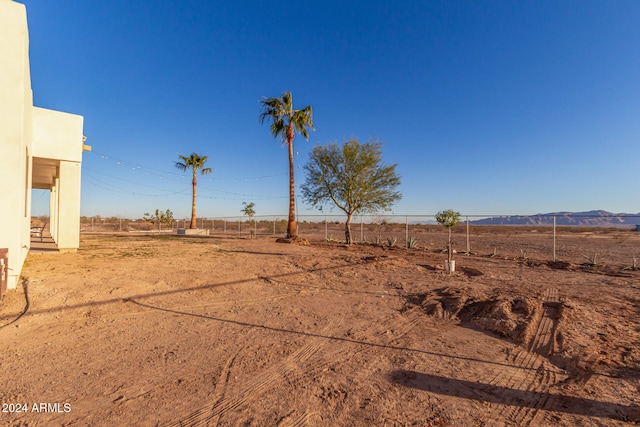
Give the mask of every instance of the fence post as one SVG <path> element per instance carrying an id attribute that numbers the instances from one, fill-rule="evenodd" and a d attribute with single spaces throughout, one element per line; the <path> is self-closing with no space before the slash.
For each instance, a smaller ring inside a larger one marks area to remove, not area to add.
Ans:
<path id="1" fill-rule="evenodd" d="M 224 224 L 224 234 L 226 234 L 226 218 L 223 220 Z"/>
<path id="2" fill-rule="evenodd" d="M 409 228 L 408 216 L 406 216 L 405 219 L 406 224 L 405 235 L 405 247 L 408 247 Z"/>
<path id="3" fill-rule="evenodd" d="M 242 234 L 241 233 L 241 222 L 242 221 L 238 220 L 238 235 Z"/>
<path id="4" fill-rule="evenodd" d="M 360 225 L 361 237 L 360 241 L 363 242 L 364 242 L 363 227 L 363 215 L 360 215 Z"/>
<path id="5" fill-rule="evenodd" d="M 470 255 L 470 249 L 469 230 L 469 218 L 467 215 L 466 220 L 466 235 L 467 251 L 467 255 Z"/>
<path id="6" fill-rule="evenodd" d="M 553 216 L 553 260 L 555 263 L 556 259 L 556 216 Z"/>
<path id="7" fill-rule="evenodd" d="M 325 233 L 325 241 L 328 241 L 328 227 L 326 215 L 324 217 Z"/>
<path id="8" fill-rule="evenodd" d="M 274 217 L 273 222 L 273 234 L 275 237 L 276 233 L 276 217 Z"/>

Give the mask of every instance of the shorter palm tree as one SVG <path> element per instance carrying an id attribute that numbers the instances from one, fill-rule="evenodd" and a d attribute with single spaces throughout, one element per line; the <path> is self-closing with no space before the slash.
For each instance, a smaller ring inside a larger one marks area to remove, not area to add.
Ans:
<path id="1" fill-rule="evenodd" d="M 205 168 L 204 166 L 209 156 L 201 156 L 195 153 L 193 153 L 188 157 L 179 154 L 180 162 L 175 162 L 175 167 L 182 171 L 185 171 L 191 169 L 193 173 L 192 184 L 193 188 L 192 197 L 192 213 L 189 228 L 193 229 L 197 228 L 196 223 L 196 205 L 197 171 L 201 171 L 202 175 L 213 173 L 213 171 L 210 167 Z"/>

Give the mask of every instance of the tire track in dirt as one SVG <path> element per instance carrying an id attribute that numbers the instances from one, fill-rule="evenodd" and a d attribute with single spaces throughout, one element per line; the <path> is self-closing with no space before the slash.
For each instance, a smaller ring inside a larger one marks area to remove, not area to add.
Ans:
<path id="1" fill-rule="evenodd" d="M 286 377 L 289 372 L 295 370 L 297 364 L 302 363 L 314 354 L 321 348 L 321 344 L 317 338 L 309 342 L 282 361 L 264 372 L 256 376 L 254 380 L 245 385 L 241 391 L 235 395 L 224 396 L 213 400 L 209 403 L 186 417 L 170 425 L 182 427 L 184 426 L 195 427 L 213 425 L 217 425 L 217 421 L 224 413 L 237 408 L 253 399 L 270 389 L 271 385 Z M 225 387 L 228 382 L 228 375 L 225 381 Z M 211 423 L 215 419 L 215 424 Z"/>
<path id="2" fill-rule="evenodd" d="M 405 335 L 415 328 L 422 316 L 417 312 L 409 316 L 396 316 L 392 322 L 381 322 L 376 324 L 373 331 L 369 331 L 372 336 L 381 337 L 391 328 L 395 331 L 394 336 L 386 340 L 388 342 L 371 346 L 366 342 L 359 343 L 355 340 L 341 338 L 336 335 L 343 323 L 343 318 L 335 322 L 331 322 L 299 349 L 257 376 L 251 381 L 246 384 L 236 393 L 220 397 L 216 392 L 216 397 L 207 404 L 185 417 L 168 425 L 176 427 L 188 426 L 193 427 L 216 425 L 219 418 L 226 413 L 257 400 L 262 395 L 284 381 L 291 383 L 302 380 L 306 377 L 312 377 L 331 365 L 339 363 L 361 352 L 389 344 Z M 284 420 L 282 425 L 289 425 L 298 426 L 305 425 L 310 416 L 314 415 L 303 410 L 296 415 L 297 410 Z M 332 346 L 337 341 L 341 344 Z M 223 373 L 231 368 L 224 368 Z"/>
<path id="3" fill-rule="evenodd" d="M 490 380 L 488 384 L 512 390 L 504 402 L 500 405 L 495 420 L 508 421 L 514 425 L 529 426 L 536 420 L 550 397 L 548 393 L 551 386 L 557 382 L 557 373 L 551 369 L 546 359 L 553 351 L 558 295 L 558 289 L 550 288 L 545 292 L 542 305 L 543 309 L 535 321 L 534 331 L 532 336 L 525 346 L 517 351 L 512 360 L 512 365 L 517 369 L 509 374 L 502 370 Z M 532 399 L 522 403 L 522 397 L 518 397 L 518 390 L 525 392 L 524 396 Z"/>
<path id="4" fill-rule="evenodd" d="M 217 425 L 219 420 L 220 414 L 215 414 L 209 411 L 209 408 L 204 407 L 191 414 L 187 418 L 180 421 L 178 425 L 181 426 L 213 425 Z M 216 387 L 213 401 L 219 402 L 224 396 L 225 390 L 229 379 L 231 367 L 232 367 L 239 353 L 239 350 L 231 357 L 226 362 L 220 374 L 219 379 L 216 385 L 221 385 Z"/>
<path id="5" fill-rule="evenodd" d="M 547 357 L 551 355 L 553 351 L 553 341 L 551 336 L 554 331 L 556 312 L 556 305 L 558 302 L 558 289 L 548 289 L 545 294 L 543 302 L 543 311 L 537 326 L 537 330 L 530 342 L 526 350 L 532 353 L 536 353 Z"/>
<path id="6" fill-rule="evenodd" d="M 549 389 L 558 381 L 556 372 L 548 370 L 543 372 L 545 376 L 541 382 L 542 386 L 539 392 L 540 393 L 536 408 L 526 408 L 531 413 L 526 415 L 529 420 L 528 425 L 533 424 L 540 415 L 543 415 L 543 419 L 547 419 L 549 414 L 545 413 L 543 414 L 540 410 L 544 408 L 548 401 L 551 396 L 549 393 Z M 542 423 L 545 425 L 551 425 L 555 424 L 548 419 L 549 423 Z"/>
<path id="7" fill-rule="evenodd" d="M 538 416 L 549 398 L 548 392 L 550 388 L 557 380 L 557 376 L 555 372 L 544 368 L 549 366 L 547 359 L 553 353 L 555 338 L 555 332 L 557 316 L 558 290 L 554 288 L 549 288 L 546 293 L 543 302 L 543 311 L 539 321 L 537 330 L 527 349 L 529 353 L 536 356 L 532 362 L 532 367 L 537 367 L 535 378 L 527 382 L 526 391 L 535 392 L 536 399 L 527 406 L 523 406 L 517 407 L 513 414 L 513 419 L 523 425 L 531 425 Z"/>
<path id="8" fill-rule="evenodd" d="M 306 413 L 308 412 L 304 412 L 295 417 L 287 417 L 278 423 L 278 427 L 302 427 L 308 425 L 309 421 L 313 416 L 317 414 L 316 412 Z"/>
<path id="9" fill-rule="evenodd" d="M 245 385 L 238 393 L 213 400 L 209 403 L 186 417 L 170 425 L 178 427 L 186 426 L 195 427 L 213 425 L 211 421 L 215 418 L 216 420 L 225 413 L 253 400 L 257 399 L 259 395 L 271 389 L 272 385 L 296 372 L 299 376 L 305 370 L 299 366 L 310 359 L 324 344 L 321 337 L 313 337 L 307 343 L 278 363 L 255 377 L 254 380 Z M 320 333 L 326 334 L 340 327 L 342 319 L 337 324 L 329 323 Z"/>

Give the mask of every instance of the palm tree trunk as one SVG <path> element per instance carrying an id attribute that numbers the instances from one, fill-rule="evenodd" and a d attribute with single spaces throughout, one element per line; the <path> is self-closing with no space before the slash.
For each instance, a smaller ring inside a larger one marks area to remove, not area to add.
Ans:
<path id="1" fill-rule="evenodd" d="M 295 195 L 294 172 L 293 145 L 294 133 L 293 124 L 290 122 L 287 132 L 289 159 L 289 167 L 290 189 L 289 212 L 288 216 L 287 237 L 290 238 L 294 238 L 298 236 L 295 215 Z"/>
<path id="2" fill-rule="evenodd" d="M 193 229 L 197 228 L 196 221 L 196 197 L 197 179 L 195 171 L 194 172 L 192 183 L 193 187 L 192 198 L 192 211 L 190 224 L 189 229 Z"/>

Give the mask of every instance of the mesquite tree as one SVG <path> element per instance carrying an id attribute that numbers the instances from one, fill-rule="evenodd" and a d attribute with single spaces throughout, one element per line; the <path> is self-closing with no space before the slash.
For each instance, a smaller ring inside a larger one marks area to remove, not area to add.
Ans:
<path id="1" fill-rule="evenodd" d="M 400 183 L 400 177 L 395 171 L 396 165 L 386 165 L 382 163 L 381 144 L 376 140 L 361 144 L 356 139 L 350 139 L 340 146 L 336 143 L 325 146 L 316 145 L 310 154 L 310 159 L 304 167 L 308 175 L 305 183 L 302 187 L 303 196 L 306 202 L 320 209 L 329 202 L 333 202 L 336 206 L 347 214 L 347 219 L 345 225 L 345 239 L 348 244 L 352 243 L 350 226 L 354 213 L 368 213 L 388 210 L 394 203 L 401 199 L 401 193 L 395 190 Z"/>

